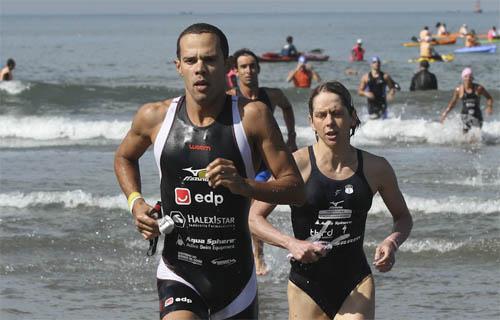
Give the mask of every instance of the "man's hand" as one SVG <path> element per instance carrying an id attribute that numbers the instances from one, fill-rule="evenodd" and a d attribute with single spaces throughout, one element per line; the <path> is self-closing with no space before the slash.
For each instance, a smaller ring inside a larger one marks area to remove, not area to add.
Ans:
<path id="1" fill-rule="evenodd" d="M 223 186 L 229 189 L 232 193 L 247 196 L 250 194 L 250 187 L 244 178 L 240 176 L 233 162 L 229 160 L 221 158 L 217 158 L 208 165 L 206 169 L 206 178 L 208 179 L 208 183 L 210 187 L 215 188 Z"/>
<path id="2" fill-rule="evenodd" d="M 160 234 L 158 226 L 157 220 L 151 217 L 150 213 L 153 209 L 153 207 L 149 205 L 141 198 L 136 201 L 133 207 L 133 211 L 132 212 L 137 230 L 143 235 L 144 239 L 151 239 L 156 237 Z"/>

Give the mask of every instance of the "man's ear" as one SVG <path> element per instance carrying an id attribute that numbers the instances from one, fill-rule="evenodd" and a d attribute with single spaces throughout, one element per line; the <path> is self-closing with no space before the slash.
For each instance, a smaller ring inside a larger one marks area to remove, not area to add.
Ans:
<path id="1" fill-rule="evenodd" d="M 174 62 L 176 66 L 176 69 L 179 75 L 182 75 L 180 68 L 181 68 L 181 64 L 179 59 L 175 59 Z"/>

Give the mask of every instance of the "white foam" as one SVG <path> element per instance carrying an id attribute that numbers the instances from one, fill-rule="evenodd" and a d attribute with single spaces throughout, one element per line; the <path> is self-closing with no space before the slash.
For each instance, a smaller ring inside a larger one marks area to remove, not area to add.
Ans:
<path id="1" fill-rule="evenodd" d="M 444 253 L 458 250 L 468 244 L 465 242 L 455 242 L 438 239 L 432 239 L 418 240 L 410 238 L 401 245 L 398 251 L 415 253 L 428 252 L 436 251 L 440 253 Z M 373 241 L 366 241 L 364 245 L 375 248 L 380 243 Z"/>
<path id="2" fill-rule="evenodd" d="M 384 144 L 388 141 L 393 141 L 401 143 L 416 144 L 448 145 L 467 144 L 481 142 L 489 144 L 496 144 L 500 143 L 500 121 L 490 121 L 487 119 L 481 130 L 474 128 L 467 134 L 462 134 L 462 126 L 460 118 L 458 116 L 451 117 L 443 124 L 436 121 L 432 121 L 421 119 L 403 120 L 399 118 L 382 120 L 371 120 L 364 122 L 362 126 L 356 130 L 355 134 L 351 139 L 353 145 L 360 146 L 367 146 L 380 145 Z M 300 126 L 296 128 L 298 137 L 309 143 L 315 142 L 314 135 L 310 126 Z M 283 132 L 287 132 L 285 128 L 281 128 Z"/>
<path id="3" fill-rule="evenodd" d="M 0 81 L 0 90 L 7 92 L 8 94 L 15 95 L 19 94 L 26 90 L 30 89 L 30 84 L 25 84 L 20 81 L 12 80 L 14 81 Z"/>
<path id="4" fill-rule="evenodd" d="M 500 200 L 496 199 L 487 200 L 452 196 L 453 197 L 433 198 L 424 198 L 404 195 L 408 208 L 412 214 L 419 213 L 429 214 L 438 213 L 447 213 L 462 214 L 481 213 L 485 214 L 500 213 Z M 389 214 L 389 212 L 381 197 L 377 194 L 373 199 L 373 203 L 369 213 L 380 213 Z"/>
<path id="5" fill-rule="evenodd" d="M 20 192 L 0 193 L 0 207 L 6 207 L 23 208 L 42 205 L 60 204 L 67 208 L 74 208 L 80 206 L 97 207 L 111 209 L 127 209 L 127 205 L 123 195 L 119 194 L 114 196 L 101 196 L 92 194 L 78 189 L 70 191 L 36 192 L 24 193 Z M 452 197 L 433 199 L 416 197 L 405 195 L 405 199 L 412 214 L 419 213 L 429 214 L 436 213 L 448 213 L 462 214 L 481 213 L 485 214 L 500 213 L 500 200 L 496 199 L 485 200 L 459 197 Z M 389 215 L 388 210 L 380 196 L 378 195 L 374 197 L 372 207 L 369 213 Z M 290 212 L 289 206 L 283 205 L 279 205 L 275 210 L 281 212 Z M 153 204 L 158 197 L 146 200 Z"/>
<path id="6" fill-rule="evenodd" d="M 28 193 L 16 192 L 0 194 L 0 206 L 5 207 L 23 208 L 35 206 L 55 204 L 60 204 L 67 208 L 75 208 L 79 206 L 84 206 L 106 208 L 108 209 L 119 208 L 127 209 L 127 204 L 123 195 L 99 197 L 80 190 L 72 190 L 74 191 L 50 192 L 34 192 Z"/>
<path id="7" fill-rule="evenodd" d="M 20 117 L 5 115 L 0 117 L 0 138 L 17 138 L 37 140 L 58 140 L 62 139 L 71 140 L 84 140 L 102 138 L 119 140 L 123 138 L 130 127 L 130 121 L 92 121 L 76 120 L 65 117 L 38 117 L 34 116 L 24 117 Z"/>

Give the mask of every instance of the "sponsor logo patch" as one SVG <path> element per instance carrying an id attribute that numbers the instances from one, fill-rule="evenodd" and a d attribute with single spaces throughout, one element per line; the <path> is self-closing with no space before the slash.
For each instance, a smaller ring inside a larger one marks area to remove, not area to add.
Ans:
<path id="1" fill-rule="evenodd" d="M 191 197 L 190 190 L 186 188 L 175 188 L 175 200 L 176 204 L 181 205 L 190 205 L 191 203 Z"/>
<path id="2" fill-rule="evenodd" d="M 174 302 L 174 298 L 173 297 L 169 297 L 169 298 L 165 300 L 164 307 L 168 307 L 170 305 Z"/>
<path id="3" fill-rule="evenodd" d="M 174 222 L 175 227 L 180 228 L 184 228 L 185 226 L 186 219 L 180 211 L 171 211 L 170 214 L 170 216 Z"/>
<path id="4" fill-rule="evenodd" d="M 189 144 L 188 144 L 188 148 L 191 150 L 200 151 L 211 151 L 212 149 L 212 147 L 208 145 Z"/>
<path id="5" fill-rule="evenodd" d="M 184 177 L 183 181 L 205 182 L 209 181 L 208 180 L 205 176 L 206 176 L 206 170 L 205 168 L 201 169 L 194 169 L 191 167 L 187 168 L 183 168 L 182 170 L 186 171 L 192 174 L 189 176 Z"/>
<path id="6" fill-rule="evenodd" d="M 226 265 L 228 266 L 233 264 L 236 263 L 237 260 L 233 258 L 217 258 L 212 260 L 211 259 L 211 263 L 218 266 L 222 266 Z"/>

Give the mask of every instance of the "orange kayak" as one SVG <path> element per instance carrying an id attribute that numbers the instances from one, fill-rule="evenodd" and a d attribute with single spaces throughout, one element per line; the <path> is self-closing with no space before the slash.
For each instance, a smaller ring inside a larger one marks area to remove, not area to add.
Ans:
<path id="1" fill-rule="evenodd" d="M 444 38 L 434 39 L 431 43 L 434 45 L 450 45 L 455 44 L 457 40 L 456 37 L 448 37 Z M 415 47 L 420 45 L 420 43 L 418 42 L 408 42 L 401 44 L 406 47 Z"/>

